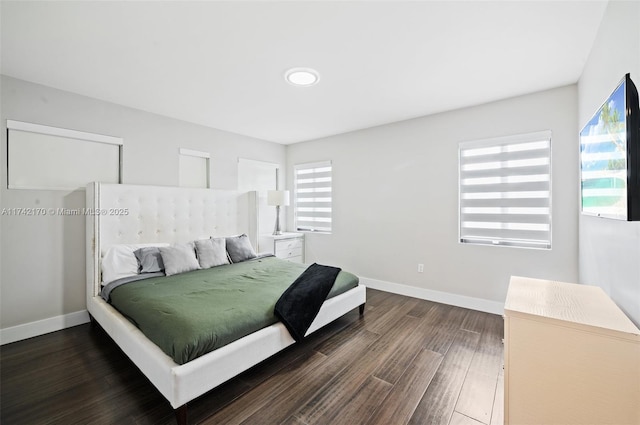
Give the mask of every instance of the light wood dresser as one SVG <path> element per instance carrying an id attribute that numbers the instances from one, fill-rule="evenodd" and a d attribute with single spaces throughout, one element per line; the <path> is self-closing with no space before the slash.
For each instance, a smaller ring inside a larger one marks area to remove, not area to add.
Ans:
<path id="1" fill-rule="evenodd" d="M 505 307 L 505 424 L 558 425 L 584 424 L 605 425 L 640 424 L 640 331 L 599 287 L 519 277 L 511 277 Z"/>

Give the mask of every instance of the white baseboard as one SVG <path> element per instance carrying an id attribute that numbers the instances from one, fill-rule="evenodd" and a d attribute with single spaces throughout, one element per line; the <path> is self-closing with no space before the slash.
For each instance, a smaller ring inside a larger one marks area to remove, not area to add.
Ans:
<path id="1" fill-rule="evenodd" d="M 89 315 L 86 309 L 79 311 L 45 319 L 24 324 L 2 329 L 0 329 L 0 345 L 6 344 L 60 330 L 89 322 Z"/>
<path id="2" fill-rule="evenodd" d="M 362 277 L 360 277 L 360 282 L 367 287 L 397 294 L 436 302 L 499 315 L 503 315 L 504 311 L 504 303 L 488 300 L 433 290 L 395 283 Z"/>

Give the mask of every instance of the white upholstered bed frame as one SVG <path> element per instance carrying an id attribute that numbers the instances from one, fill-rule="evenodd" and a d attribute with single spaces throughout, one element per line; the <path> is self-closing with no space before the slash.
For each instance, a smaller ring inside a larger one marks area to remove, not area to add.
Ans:
<path id="1" fill-rule="evenodd" d="M 92 183 L 87 186 L 87 233 L 87 309 L 90 314 L 139 368 L 176 410 L 176 416 L 179 423 L 187 422 L 185 404 L 294 343 L 286 328 L 279 322 L 182 365 L 178 365 L 158 347 L 143 335 L 141 331 L 99 296 L 101 281 L 101 258 L 109 247 L 116 244 L 160 243 L 183 242 L 213 236 L 228 236 L 247 232 L 249 217 L 248 205 L 244 197 L 236 192 L 204 189 Z M 366 299 L 365 286 L 360 286 L 326 301 L 307 333 L 311 333 L 357 307 L 364 305 Z"/>

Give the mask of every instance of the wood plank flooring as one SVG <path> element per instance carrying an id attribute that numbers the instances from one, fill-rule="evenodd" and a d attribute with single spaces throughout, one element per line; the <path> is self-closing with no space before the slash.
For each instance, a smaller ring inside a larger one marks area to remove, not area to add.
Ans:
<path id="1" fill-rule="evenodd" d="M 189 423 L 206 425 L 233 424 L 283 424 L 298 425 L 327 424 L 402 424 L 487 425 L 501 424 L 503 418 L 502 317 L 368 289 L 367 307 L 363 318 L 355 310 L 309 337 L 199 398 L 189 404 Z M 101 329 L 87 324 L 0 347 L 0 423 L 5 424 L 175 424 L 173 409 Z"/>

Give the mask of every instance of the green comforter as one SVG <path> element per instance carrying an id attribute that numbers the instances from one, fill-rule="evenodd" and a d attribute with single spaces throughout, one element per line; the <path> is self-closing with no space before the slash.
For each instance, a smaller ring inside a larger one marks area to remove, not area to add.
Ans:
<path id="1" fill-rule="evenodd" d="M 129 283 L 115 288 L 111 293 L 111 304 L 134 323 L 149 339 L 157 345 L 178 364 L 185 363 L 247 335 L 277 322 L 274 312 L 274 306 L 279 297 L 305 269 L 305 265 L 288 262 L 274 257 L 268 257 L 222 266 L 166 277 L 156 277 Z M 341 271 L 328 297 L 336 296 L 358 285 L 358 278 L 352 274 Z"/>

